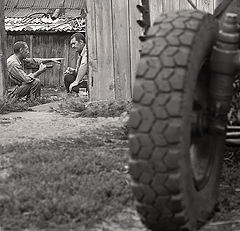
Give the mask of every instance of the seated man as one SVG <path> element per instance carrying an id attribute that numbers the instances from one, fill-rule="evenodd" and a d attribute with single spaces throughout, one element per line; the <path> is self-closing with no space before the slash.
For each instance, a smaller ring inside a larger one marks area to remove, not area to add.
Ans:
<path id="1" fill-rule="evenodd" d="M 74 91 L 74 92 L 79 93 L 79 88 L 86 88 L 87 90 L 87 69 L 88 71 L 87 63 L 87 50 L 84 35 L 80 33 L 76 33 L 71 36 L 71 42 L 70 40 L 71 47 L 75 49 L 79 56 L 76 67 L 75 69 L 70 67 L 69 66 L 65 72 L 64 78 L 64 82 L 66 89 L 67 93 Z"/>
<path id="2" fill-rule="evenodd" d="M 47 69 L 46 65 L 42 63 L 41 59 L 27 59 L 27 58 L 29 54 L 29 49 L 27 43 L 22 41 L 19 41 L 14 44 L 14 54 L 10 56 L 7 60 L 7 66 L 8 74 L 10 81 L 14 83 L 15 87 L 12 89 L 10 89 L 10 93 L 9 96 L 17 100 L 25 96 L 29 99 L 33 100 L 41 95 L 41 85 L 40 81 L 37 77 Z M 39 69 L 34 73 L 27 74 L 24 70 L 24 66 L 27 64 L 32 64 L 39 65 Z"/>

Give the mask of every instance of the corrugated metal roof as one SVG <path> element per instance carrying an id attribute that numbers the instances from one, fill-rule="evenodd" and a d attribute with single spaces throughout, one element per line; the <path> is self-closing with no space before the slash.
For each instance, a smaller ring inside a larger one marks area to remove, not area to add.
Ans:
<path id="1" fill-rule="evenodd" d="M 36 0 L 35 1 L 33 5 L 33 8 L 38 8 L 36 9 L 42 8 L 40 9 L 47 8 L 48 8 L 49 2 L 51 0 L 38 0 L 40 1 Z"/>
<path id="2" fill-rule="evenodd" d="M 13 8 L 17 6 L 18 0 L 5 0 L 5 8 Z"/>
<path id="3" fill-rule="evenodd" d="M 82 9 L 82 8 L 86 9 L 86 0 L 5 0 L 5 9 L 14 8 L 18 9 L 21 8 L 34 8 L 38 9 L 49 8 L 56 9 L 56 8 L 75 9 Z"/>
<path id="4" fill-rule="evenodd" d="M 49 5 L 48 7 L 51 8 L 63 8 L 64 6 L 64 0 L 50 0 Z"/>
<path id="5" fill-rule="evenodd" d="M 22 17 L 26 17 L 30 15 L 36 14 L 35 18 L 36 17 L 38 13 L 50 13 L 48 9 L 42 9 L 41 11 L 37 10 L 29 9 L 6 9 L 5 12 L 5 17 L 15 17 L 17 18 Z M 80 17 L 81 13 L 81 10 L 79 9 L 66 9 L 65 11 L 61 12 L 60 18 L 73 18 Z M 39 14 L 39 16 L 43 16 L 40 14 Z"/>
<path id="6" fill-rule="evenodd" d="M 41 12 L 42 13 L 47 13 L 48 11 L 48 9 L 41 9 L 41 11 L 37 10 L 29 9 L 7 9 L 3 12 L 5 13 L 5 17 L 17 17 L 15 18 L 24 17 L 28 17 L 29 15 L 36 14 Z M 42 16 L 41 14 L 40 16 Z"/>
<path id="7" fill-rule="evenodd" d="M 32 7 L 34 4 L 34 0 L 19 0 L 17 5 L 19 9 L 20 8 L 32 8 Z"/>
<path id="8" fill-rule="evenodd" d="M 71 8 L 74 9 L 81 9 L 83 4 L 83 1 L 72 1 L 72 3 Z"/>

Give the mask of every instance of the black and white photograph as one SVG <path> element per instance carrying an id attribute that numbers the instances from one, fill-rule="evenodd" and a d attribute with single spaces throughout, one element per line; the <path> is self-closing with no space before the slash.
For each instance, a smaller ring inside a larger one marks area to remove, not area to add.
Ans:
<path id="1" fill-rule="evenodd" d="M 240 0 L 0 0 L 0 231 L 240 231 Z"/>

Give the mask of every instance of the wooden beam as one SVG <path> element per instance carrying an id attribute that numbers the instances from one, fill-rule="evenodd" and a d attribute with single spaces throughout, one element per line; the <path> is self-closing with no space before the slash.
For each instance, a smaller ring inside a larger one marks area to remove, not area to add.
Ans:
<path id="1" fill-rule="evenodd" d="M 87 28 L 89 63 L 89 78 L 91 79 L 90 84 L 90 100 L 106 100 L 115 99 L 115 91 L 114 72 L 113 41 L 113 33 L 117 33 L 117 31 L 113 31 L 113 21 L 112 2 L 113 0 L 94 0 L 90 1 L 87 1 Z"/>
<path id="2" fill-rule="evenodd" d="M 163 5 L 163 12 L 170 12 L 174 11 L 179 10 L 179 4 L 180 6 L 179 2 L 183 0 L 164 0 L 162 1 Z"/>
<path id="3" fill-rule="evenodd" d="M 114 69 L 114 79 L 115 95 L 115 99 L 119 100 L 124 99 L 131 99 L 131 62 L 130 57 L 131 59 L 130 53 L 131 55 L 130 48 L 129 25 L 129 7 L 128 0 L 113 0 L 112 3 L 113 29 L 113 53 L 114 61 L 113 65 Z"/>
<path id="4" fill-rule="evenodd" d="M 3 99 L 5 91 L 5 80 L 7 76 L 6 63 L 6 34 L 4 22 L 4 1 L 0 1 L 0 99 Z"/>
<path id="5" fill-rule="evenodd" d="M 153 24 L 157 17 L 159 17 L 163 11 L 163 1 L 161 0 L 162 1 L 156 0 L 152 0 L 150 1 L 149 2 L 150 18 L 151 25 L 153 25 Z"/>

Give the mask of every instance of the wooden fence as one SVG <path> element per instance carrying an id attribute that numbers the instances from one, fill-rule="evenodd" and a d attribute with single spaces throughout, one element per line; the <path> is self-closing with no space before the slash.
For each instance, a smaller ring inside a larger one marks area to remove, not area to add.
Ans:
<path id="1" fill-rule="evenodd" d="M 138 38 L 142 33 L 140 28 L 135 21 L 141 17 L 135 6 L 140 3 L 140 0 L 92 0 L 87 2 L 87 33 L 88 39 L 89 61 L 90 95 L 93 100 L 110 99 L 130 99 L 132 95 L 132 90 L 135 77 L 135 73 L 139 59 L 139 50 L 142 48 Z M 166 12 L 181 9 L 191 9 L 191 7 L 187 0 L 149 0 L 151 12 L 151 21 L 162 12 Z M 192 0 L 198 9 L 205 11 L 212 12 L 216 4 L 214 0 Z"/>
<path id="2" fill-rule="evenodd" d="M 140 47 L 138 37 L 141 33 L 141 29 L 137 26 L 136 21 L 139 17 L 136 7 L 140 0 L 92 0 L 87 2 L 87 34 L 88 38 L 89 60 L 90 94 L 92 99 L 127 99 L 131 98 L 131 90 L 133 83 L 133 78 L 130 77 L 136 74 L 134 74 L 139 56 L 139 49 Z"/>

